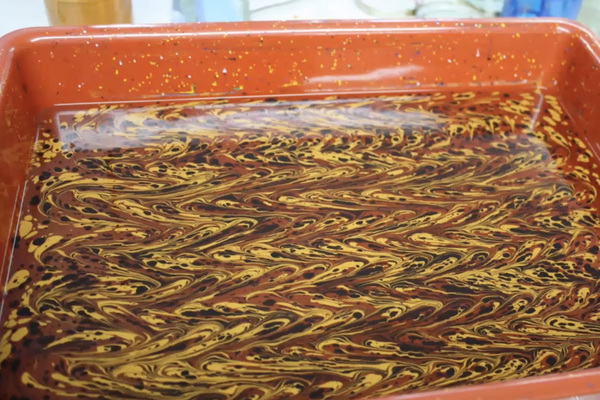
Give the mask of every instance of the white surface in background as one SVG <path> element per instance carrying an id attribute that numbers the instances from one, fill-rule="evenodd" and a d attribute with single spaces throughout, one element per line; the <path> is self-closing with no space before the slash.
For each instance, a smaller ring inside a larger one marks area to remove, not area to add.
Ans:
<path id="1" fill-rule="evenodd" d="M 11 31 L 27 27 L 36 26 L 45 26 L 49 24 L 46 16 L 45 8 L 42 0 L 0 0 L 0 36 L 1 36 Z"/>
<path id="2" fill-rule="evenodd" d="M 252 15 L 251 19 L 329 19 L 376 18 L 382 15 L 370 15 L 358 7 L 355 0 L 296 0 L 284 5 L 261 10 Z M 0 0 L 0 36 L 17 29 L 35 26 L 47 26 L 48 24 L 43 0 Z M 134 22 L 142 24 L 171 22 L 172 16 L 172 0 L 132 0 L 134 7 Z M 583 0 L 583 5 L 578 19 L 600 35 L 600 0 Z M 390 7 L 397 13 L 400 4 L 404 5 L 413 2 L 410 0 L 363 0 L 363 3 L 376 9 L 381 8 L 376 14 L 384 10 L 390 11 Z M 465 0 L 477 7 L 486 11 L 497 8 L 501 0 Z M 248 0 L 251 4 L 251 10 L 288 1 L 284 0 Z M 419 0 L 421 4 L 436 0 Z M 398 19 L 402 15 L 392 15 Z M 395 1 L 394 8 L 389 5 Z"/>
<path id="3" fill-rule="evenodd" d="M 326 1 L 320 0 L 295 0 L 291 1 L 275 0 L 243 0 L 248 3 L 251 11 L 261 9 L 250 13 L 250 20 L 304 19 L 358 19 L 381 18 L 402 18 L 413 17 L 415 13 L 417 17 L 428 18 L 469 18 L 491 16 L 497 11 L 499 1 L 501 6 L 503 0 L 330 0 Z"/>
<path id="4" fill-rule="evenodd" d="M 148 24 L 167 23 L 171 22 L 172 12 L 172 0 L 132 0 L 133 6 L 134 22 L 138 24 Z"/>
<path id="5" fill-rule="evenodd" d="M 465 1 L 484 11 L 486 14 L 493 15 L 497 13 L 500 13 L 503 7 L 504 0 L 467 0 Z"/>
<path id="6" fill-rule="evenodd" d="M 578 21 L 584 24 L 590 28 L 600 38 L 600 0 L 584 0 L 578 16 Z"/>
<path id="7" fill-rule="evenodd" d="M 250 10 L 258 10 L 251 12 L 250 19 L 255 20 L 305 19 L 310 20 L 333 19 L 365 19 L 374 17 L 359 9 L 353 0 L 295 0 L 282 5 L 283 1 L 254 1 L 250 0 Z"/>
<path id="8" fill-rule="evenodd" d="M 424 0 L 421 4 L 416 13 L 417 17 L 429 19 L 432 18 L 477 18 L 494 15 L 491 13 L 485 13 L 481 10 L 476 8 L 469 2 L 460 0 Z"/>

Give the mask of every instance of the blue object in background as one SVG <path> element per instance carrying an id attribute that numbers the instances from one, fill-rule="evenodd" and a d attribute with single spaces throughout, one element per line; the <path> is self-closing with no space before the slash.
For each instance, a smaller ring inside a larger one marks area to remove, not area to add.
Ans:
<path id="1" fill-rule="evenodd" d="M 562 17 L 572 19 L 576 19 L 583 0 L 506 0 L 502 12 L 502 16 L 509 17 Z"/>

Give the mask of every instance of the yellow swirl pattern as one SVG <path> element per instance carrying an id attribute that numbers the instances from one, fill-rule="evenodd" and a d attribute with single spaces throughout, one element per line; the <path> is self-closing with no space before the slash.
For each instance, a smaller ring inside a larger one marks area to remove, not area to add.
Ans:
<path id="1" fill-rule="evenodd" d="M 580 139 L 555 98 L 538 94 L 460 93 L 366 99 L 279 102 L 170 104 L 139 108 L 104 106 L 83 112 L 57 111 L 55 121 L 44 121 L 34 153 L 5 301 L 0 348 L 2 398 L 61 399 L 79 397 L 94 399 L 357 399 L 599 366 L 600 332 L 598 237 L 598 167 L 591 149 Z"/>

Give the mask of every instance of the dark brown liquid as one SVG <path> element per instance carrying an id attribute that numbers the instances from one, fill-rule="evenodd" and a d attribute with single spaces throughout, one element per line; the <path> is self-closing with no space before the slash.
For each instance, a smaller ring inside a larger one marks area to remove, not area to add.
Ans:
<path id="1" fill-rule="evenodd" d="M 364 398 L 599 366 L 600 331 L 597 192 L 599 188 L 596 159 L 554 99 L 534 94 L 513 95 L 465 93 L 377 99 L 236 104 L 200 103 L 141 108 L 104 107 L 82 112 L 57 109 L 52 120 L 41 126 L 25 197 L 2 317 L 0 386 L 4 396 L 62 399 L 78 393 L 85 398 L 142 399 L 267 398 L 271 399 Z"/>

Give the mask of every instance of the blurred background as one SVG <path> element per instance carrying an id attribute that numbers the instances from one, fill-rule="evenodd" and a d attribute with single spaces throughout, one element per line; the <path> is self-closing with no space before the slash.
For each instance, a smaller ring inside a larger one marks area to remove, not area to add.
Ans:
<path id="1" fill-rule="evenodd" d="M 126 23 L 149 24 L 179 22 L 210 21 L 215 22 L 249 20 L 329 19 L 438 18 L 477 18 L 501 16 L 562 16 L 578 20 L 600 35 L 600 0 L 17 0 L 0 0 L 0 35 L 25 27 L 63 24 L 68 26 L 74 18 L 81 24 L 108 23 Z"/>

